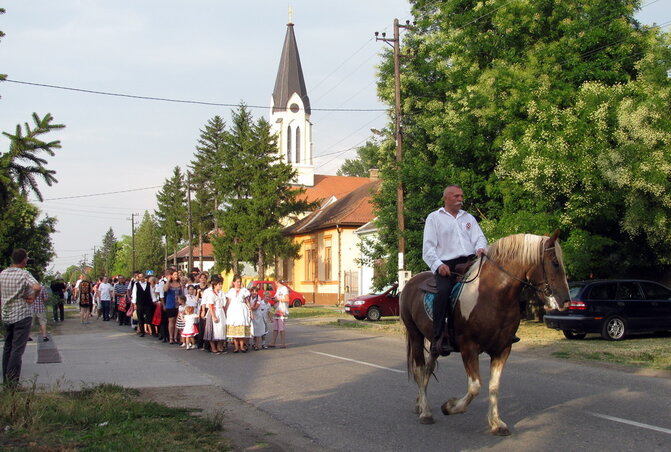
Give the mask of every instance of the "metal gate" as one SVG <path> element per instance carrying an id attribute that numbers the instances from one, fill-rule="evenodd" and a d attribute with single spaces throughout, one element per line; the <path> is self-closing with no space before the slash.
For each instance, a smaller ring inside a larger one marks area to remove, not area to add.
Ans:
<path id="1" fill-rule="evenodd" d="M 350 299 L 359 295 L 359 276 L 358 271 L 344 271 L 344 302 Z"/>

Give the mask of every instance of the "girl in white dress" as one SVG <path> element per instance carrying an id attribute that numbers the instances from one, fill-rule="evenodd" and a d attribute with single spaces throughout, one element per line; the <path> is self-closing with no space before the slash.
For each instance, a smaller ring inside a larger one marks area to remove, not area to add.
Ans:
<path id="1" fill-rule="evenodd" d="M 212 286 L 204 291 L 203 296 L 203 304 L 208 306 L 204 339 L 210 341 L 210 351 L 213 353 L 222 354 L 224 350 L 224 342 L 226 338 L 226 324 L 225 301 L 224 295 L 222 290 L 223 282 L 221 276 L 217 275 L 213 275 L 211 279 Z"/>
<path id="2" fill-rule="evenodd" d="M 227 317 L 226 318 L 228 337 L 233 340 L 234 349 L 233 353 L 243 352 L 247 352 L 246 342 L 251 335 L 251 321 L 253 317 L 249 303 L 249 299 L 250 293 L 247 289 L 242 287 L 242 281 L 240 275 L 235 275 L 233 281 L 233 286 L 226 294 L 227 301 L 226 308 Z"/>
<path id="3" fill-rule="evenodd" d="M 253 314 L 252 327 L 252 334 L 254 338 L 253 350 L 259 350 L 260 346 L 260 340 L 267 332 L 266 322 L 264 318 L 264 311 L 262 306 L 267 304 L 258 294 L 258 285 L 251 288 L 251 294 L 249 299 L 249 303 Z"/>

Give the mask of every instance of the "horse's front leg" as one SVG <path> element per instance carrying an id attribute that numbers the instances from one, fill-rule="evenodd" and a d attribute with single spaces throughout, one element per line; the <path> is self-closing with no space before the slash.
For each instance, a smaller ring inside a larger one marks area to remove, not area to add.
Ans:
<path id="1" fill-rule="evenodd" d="M 446 415 L 464 413 L 473 399 L 479 394 L 481 386 L 479 367 L 478 353 L 473 350 L 466 350 L 462 348 L 462 359 L 466 371 L 468 383 L 467 393 L 461 399 L 451 398 L 441 406 L 442 413 Z"/>
<path id="2" fill-rule="evenodd" d="M 501 419 L 499 415 L 498 404 L 500 381 L 502 373 L 512 348 L 509 346 L 498 356 L 491 358 L 490 371 L 489 396 L 489 402 L 488 420 L 491 433 L 501 436 L 505 436 L 510 435 L 510 431 L 505 423 Z"/>

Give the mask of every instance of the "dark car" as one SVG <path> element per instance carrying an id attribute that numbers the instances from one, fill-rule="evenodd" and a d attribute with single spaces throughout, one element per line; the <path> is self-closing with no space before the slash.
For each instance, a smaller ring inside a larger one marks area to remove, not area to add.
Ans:
<path id="1" fill-rule="evenodd" d="M 641 280 L 592 280 L 569 283 L 571 300 L 567 309 L 561 312 L 553 311 L 544 316 L 544 321 L 547 327 L 561 330 L 567 339 L 582 339 L 589 333 L 599 333 L 606 340 L 620 340 L 633 332 L 655 332 L 671 330 L 671 290 L 656 282 Z"/>
<path id="2" fill-rule="evenodd" d="M 399 303 L 398 284 L 394 284 L 384 289 L 380 293 L 374 294 L 362 295 L 348 300 L 345 304 L 345 312 L 353 315 L 358 321 L 367 318 L 372 321 L 377 321 L 383 316 L 394 316 L 399 315 Z"/>

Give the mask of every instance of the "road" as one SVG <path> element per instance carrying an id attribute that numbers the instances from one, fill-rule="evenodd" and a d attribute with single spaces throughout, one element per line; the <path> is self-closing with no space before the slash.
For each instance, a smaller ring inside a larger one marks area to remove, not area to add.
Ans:
<path id="1" fill-rule="evenodd" d="M 466 388 L 465 375 L 459 357 L 440 358 L 435 380 L 429 384 L 429 399 L 436 423 L 432 425 L 420 425 L 413 411 L 416 388 L 405 373 L 405 349 L 402 339 L 349 330 L 302 325 L 293 319 L 288 325 L 288 348 L 219 356 L 167 346 L 149 338 L 138 338 L 112 323 L 105 324 L 94 332 L 84 328 L 75 335 L 54 336 L 64 362 L 59 364 L 34 364 L 34 346 L 25 353 L 23 377 L 35 375 L 39 383 L 72 386 L 103 381 L 138 387 L 194 385 L 216 385 L 309 438 L 324 448 L 341 451 L 408 451 L 534 450 L 553 451 L 607 449 L 611 451 L 669 451 L 671 447 L 671 379 L 578 364 L 560 360 L 539 359 L 528 353 L 513 351 L 503 376 L 500 398 L 500 414 L 512 431 L 511 437 L 496 437 L 489 434 L 486 420 L 487 404 L 488 358 L 482 355 L 483 390 L 465 415 L 443 416 L 439 407 L 447 398 L 462 395 Z"/>

